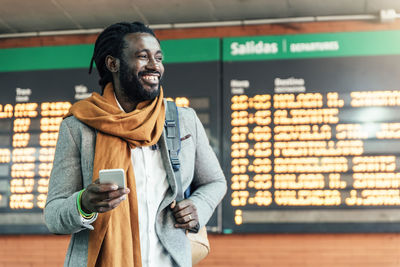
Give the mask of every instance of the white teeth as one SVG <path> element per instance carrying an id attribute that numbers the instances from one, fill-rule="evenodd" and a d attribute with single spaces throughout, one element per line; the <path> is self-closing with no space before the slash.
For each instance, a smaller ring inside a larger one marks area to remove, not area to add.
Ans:
<path id="1" fill-rule="evenodd" d="M 143 78 L 147 80 L 151 80 L 155 81 L 158 80 L 158 77 L 154 76 L 143 76 Z"/>

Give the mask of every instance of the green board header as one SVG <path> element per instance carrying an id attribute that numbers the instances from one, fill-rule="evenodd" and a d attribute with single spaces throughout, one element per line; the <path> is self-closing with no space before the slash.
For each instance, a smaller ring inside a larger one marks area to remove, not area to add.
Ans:
<path id="1" fill-rule="evenodd" d="M 220 50 L 220 38 L 203 38 L 201 39 L 191 39 L 171 40 L 167 40 L 161 41 L 161 45 L 164 55 L 164 63 L 180 63 L 197 62 L 218 61 L 221 59 Z"/>
<path id="2" fill-rule="evenodd" d="M 87 67 L 88 69 L 93 51 L 93 45 L 73 45 L 69 46 L 58 46 L 40 47 L 20 48 L 0 49 L 0 72 L 13 71 L 37 70 L 56 69 L 81 68 Z"/>
<path id="3" fill-rule="evenodd" d="M 84 45 L 54 46 L 4 49 L 0 49 L 0 72 L 55 69 L 82 68 L 89 68 L 90 61 L 93 53 L 94 44 L 86 44 Z M 218 61 L 221 59 L 220 52 L 220 39 L 216 38 L 203 38 L 199 39 L 192 39 L 170 40 L 161 41 L 161 46 L 164 53 L 164 63 L 186 63 L 195 62 Z"/>
<path id="4" fill-rule="evenodd" d="M 354 32 L 336 33 L 314 34 L 285 35 L 271 36 L 259 36 L 247 37 L 223 38 L 223 61 L 262 60 L 284 59 L 307 58 L 334 57 L 382 55 L 400 54 L 400 31 L 381 31 L 377 32 Z"/>
<path id="5" fill-rule="evenodd" d="M 311 58 L 330 57 L 363 56 L 400 54 L 400 31 L 378 31 L 374 32 L 357 32 L 310 34 L 265 36 L 223 38 L 222 61 L 270 60 L 277 59 Z M 0 49 L 0 72 L 15 71 L 79 68 L 88 68 L 93 51 L 93 44 L 56 46 L 40 47 Z M 201 38 L 197 39 L 165 40 L 160 42 L 164 55 L 164 63 L 182 63 L 216 61 L 221 60 L 220 38 Z"/>

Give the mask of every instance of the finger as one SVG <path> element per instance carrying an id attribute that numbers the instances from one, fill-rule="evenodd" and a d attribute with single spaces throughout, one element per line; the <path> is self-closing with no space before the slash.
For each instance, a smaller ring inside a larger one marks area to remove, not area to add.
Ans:
<path id="1" fill-rule="evenodd" d="M 187 207 L 192 205 L 192 201 L 186 199 L 184 200 L 183 200 L 177 203 L 173 210 L 175 212 L 177 212 L 186 208 Z"/>
<path id="2" fill-rule="evenodd" d="M 190 222 L 181 224 L 175 224 L 176 229 L 177 228 L 180 228 L 188 230 L 194 228 L 197 224 L 198 223 L 194 221 L 196 220 L 191 220 Z"/>
<path id="3" fill-rule="evenodd" d="M 126 199 L 126 195 L 123 195 L 122 197 L 116 198 L 112 200 L 99 202 L 95 205 L 95 209 L 99 212 L 101 213 L 109 211 L 117 207 L 122 201 Z"/>
<path id="4" fill-rule="evenodd" d="M 176 222 L 180 224 L 184 224 L 196 219 L 195 217 L 190 214 L 184 216 L 183 217 L 177 218 L 176 217 Z"/>
<path id="5" fill-rule="evenodd" d="M 118 185 L 109 183 L 110 184 L 92 184 L 88 186 L 87 190 L 92 191 L 90 192 L 100 193 L 104 192 L 113 191 L 118 189 Z"/>
<path id="6" fill-rule="evenodd" d="M 96 201 L 111 200 L 121 197 L 127 194 L 131 191 L 127 188 L 123 188 L 121 189 L 115 190 L 102 193 L 92 193 L 92 195 L 91 197 L 92 201 Z"/>
<path id="7" fill-rule="evenodd" d="M 110 183 L 106 184 L 93 184 L 89 185 L 87 189 L 89 190 L 97 193 L 106 192 L 118 190 L 125 190 L 127 195 L 130 191 L 130 189 L 126 187 L 122 188 L 118 187 L 118 185 Z"/>
<path id="8" fill-rule="evenodd" d="M 194 213 L 194 210 L 189 206 L 184 209 L 177 212 L 173 212 L 174 214 L 174 216 L 177 220 L 177 218 L 181 218 L 193 213 Z"/>
<path id="9" fill-rule="evenodd" d="M 195 206 L 192 201 L 187 199 L 188 200 L 184 200 L 176 204 L 180 207 L 175 207 L 173 210 L 173 211 L 175 218 L 183 217 L 184 216 L 190 214 L 195 214 L 197 217 L 197 210 Z"/>
<path id="10" fill-rule="evenodd" d="M 171 203 L 170 208 L 173 209 L 174 209 L 176 205 L 176 200 L 175 200 Z"/>

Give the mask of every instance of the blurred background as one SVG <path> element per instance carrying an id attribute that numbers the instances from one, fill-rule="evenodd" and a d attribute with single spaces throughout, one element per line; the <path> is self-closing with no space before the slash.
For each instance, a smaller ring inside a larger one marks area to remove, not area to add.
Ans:
<path id="1" fill-rule="evenodd" d="M 165 71 L 163 85 L 166 96 L 181 106 L 189 106 L 195 109 L 206 130 L 211 145 L 219 158 L 228 182 L 228 193 L 208 223 L 211 252 L 198 266 L 308 266 L 361 266 L 376 267 L 400 266 L 400 14 L 400 2 L 395 0 L 185 0 L 135 0 L 49 0 L 22 1 L 0 0 L 0 267 L 62 266 L 70 237 L 50 234 L 44 225 L 42 215 L 60 122 L 72 104 L 99 90 L 97 73 L 87 74 L 96 36 L 106 27 L 119 21 L 141 21 L 154 29 L 165 55 Z"/>

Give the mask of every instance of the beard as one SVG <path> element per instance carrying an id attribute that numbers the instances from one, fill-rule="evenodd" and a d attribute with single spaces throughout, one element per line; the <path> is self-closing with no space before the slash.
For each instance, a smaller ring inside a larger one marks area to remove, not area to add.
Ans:
<path id="1" fill-rule="evenodd" d="M 144 75 L 147 73 L 151 73 L 151 71 L 138 72 L 138 76 L 132 74 L 130 67 L 126 64 L 125 60 L 120 60 L 120 81 L 122 89 L 127 96 L 128 96 L 131 101 L 138 102 L 155 99 L 160 94 L 160 90 L 161 76 L 160 77 L 160 81 L 156 89 L 151 91 L 146 90 L 140 82 L 139 77 Z"/>

